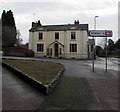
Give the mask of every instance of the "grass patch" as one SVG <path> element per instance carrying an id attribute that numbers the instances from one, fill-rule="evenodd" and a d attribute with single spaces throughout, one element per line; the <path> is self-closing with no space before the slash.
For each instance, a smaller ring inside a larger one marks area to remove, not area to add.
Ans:
<path id="1" fill-rule="evenodd" d="M 39 81 L 45 85 L 45 84 L 49 84 L 55 77 L 63 66 L 63 65 L 56 63 L 50 62 L 40 61 L 24 60 L 13 60 L 3 59 L 2 61 L 20 70 L 21 72 L 22 70 L 22 73 L 26 74 L 30 77 L 38 81 Z"/>
<path id="2" fill-rule="evenodd" d="M 69 77 L 64 77 L 64 75 L 61 79 L 61 81 L 58 86 L 53 93 L 48 96 L 45 101 L 41 104 L 39 109 L 49 109 L 53 107 L 54 107 L 67 110 L 85 110 L 89 109 L 91 105 L 95 103 L 95 101 L 96 101 L 91 89 L 87 80 L 88 79 L 83 78 Z"/>
<path id="3" fill-rule="evenodd" d="M 120 58 L 120 56 L 109 56 L 109 58 Z"/>

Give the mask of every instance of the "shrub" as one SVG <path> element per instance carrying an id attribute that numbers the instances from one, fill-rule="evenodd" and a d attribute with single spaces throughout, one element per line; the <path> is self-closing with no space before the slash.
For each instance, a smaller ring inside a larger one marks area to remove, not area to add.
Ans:
<path id="1" fill-rule="evenodd" d="M 26 57 L 34 57 L 34 51 L 30 50 L 27 50 L 25 54 Z"/>
<path id="2" fill-rule="evenodd" d="M 19 56 L 24 57 L 34 57 L 34 51 L 24 48 L 12 47 L 8 47 L 10 48 L 5 48 L 3 52 L 3 55 L 6 56 L 18 56 L 21 57 Z"/>

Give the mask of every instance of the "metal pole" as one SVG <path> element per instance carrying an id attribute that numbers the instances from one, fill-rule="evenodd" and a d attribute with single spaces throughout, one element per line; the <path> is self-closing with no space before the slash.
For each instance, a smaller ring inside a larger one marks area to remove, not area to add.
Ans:
<path id="1" fill-rule="evenodd" d="M 94 61 L 95 49 L 95 40 L 93 36 L 93 43 L 92 54 L 93 54 L 92 57 L 93 69 L 93 73 L 94 71 Z M 96 18 L 98 18 L 98 16 L 95 16 L 94 19 L 94 28 L 96 31 Z"/>
<path id="2" fill-rule="evenodd" d="M 96 18 L 100 17 L 99 16 L 95 16 L 94 19 L 94 28 L 96 31 Z"/>
<path id="3" fill-rule="evenodd" d="M 93 55 L 92 56 L 93 68 L 93 73 L 94 71 L 94 53 L 95 55 L 94 50 L 94 36 L 93 38 L 93 44 L 92 53 Z"/>
<path id="4" fill-rule="evenodd" d="M 106 73 L 107 71 L 107 36 L 106 38 Z"/>
<path id="5" fill-rule="evenodd" d="M 94 18 L 94 28 L 96 31 L 96 15 Z"/>

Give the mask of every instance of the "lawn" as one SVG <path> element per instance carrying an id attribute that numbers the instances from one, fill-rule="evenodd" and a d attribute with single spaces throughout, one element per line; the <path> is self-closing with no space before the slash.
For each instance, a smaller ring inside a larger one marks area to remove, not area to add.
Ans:
<path id="1" fill-rule="evenodd" d="M 24 60 L 13 60 L 3 59 L 2 61 L 16 68 L 22 72 L 23 73 L 27 75 L 33 79 L 34 79 L 41 82 L 41 83 L 45 85 L 50 83 L 55 77 L 55 75 L 56 77 L 58 73 L 63 67 L 63 65 L 56 63 L 44 61 L 40 61 Z"/>

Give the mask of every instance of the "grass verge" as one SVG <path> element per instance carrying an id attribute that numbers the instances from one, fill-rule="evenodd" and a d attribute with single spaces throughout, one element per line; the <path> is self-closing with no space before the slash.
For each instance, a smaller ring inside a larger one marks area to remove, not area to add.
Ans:
<path id="1" fill-rule="evenodd" d="M 50 62 L 40 61 L 24 60 L 15 60 L 9 59 L 11 60 L 7 59 L 3 59 L 2 61 L 16 68 L 22 72 L 22 73 L 27 75 L 33 79 L 34 79 L 41 82 L 43 85 L 49 84 L 58 74 L 61 69 L 62 69 L 63 65 L 56 63 Z"/>
<path id="2" fill-rule="evenodd" d="M 120 56 L 109 56 L 109 58 L 120 58 Z"/>

